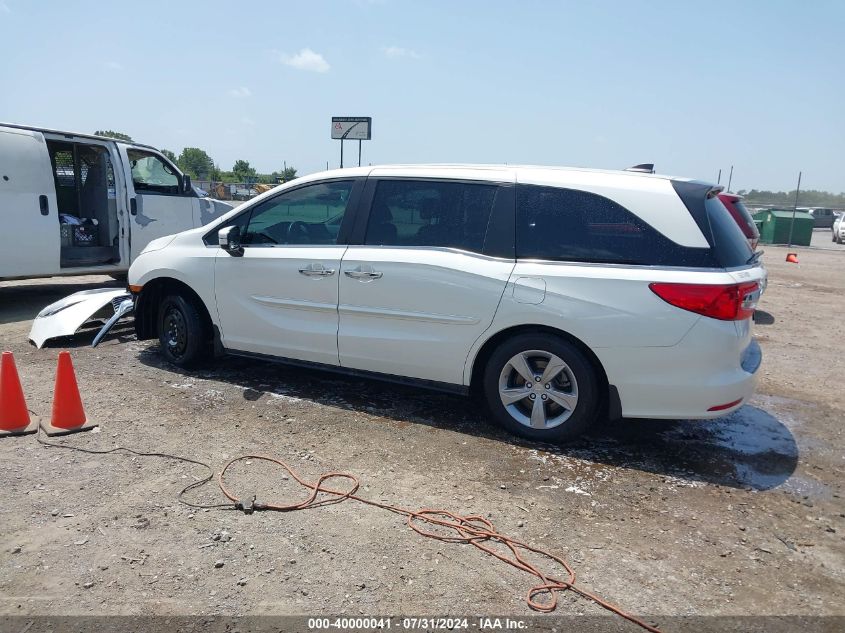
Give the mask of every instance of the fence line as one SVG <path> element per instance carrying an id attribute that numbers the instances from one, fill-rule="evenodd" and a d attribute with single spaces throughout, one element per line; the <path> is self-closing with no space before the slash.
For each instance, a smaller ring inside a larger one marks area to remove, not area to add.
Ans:
<path id="1" fill-rule="evenodd" d="M 213 181 L 197 179 L 191 181 L 193 185 L 205 191 L 214 198 L 224 200 L 232 200 L 241 201 L 250 199 L 279 185 L 280 184 L 246 183 L 226 183 L 219 181 Z"/>

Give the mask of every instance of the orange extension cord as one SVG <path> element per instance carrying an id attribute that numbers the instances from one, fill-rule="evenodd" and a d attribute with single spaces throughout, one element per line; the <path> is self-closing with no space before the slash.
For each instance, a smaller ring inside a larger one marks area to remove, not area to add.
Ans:
<path id="1" fill-rule="evenodd" d="M 322 473 L 314 484 L 305 481 L 287 464 L 279 459 L 264 455 L 242 455 L 229 460 L 218 475 L 218 483 L 223 494 L 240 508 L 247 510 L 293 511 L 335 503 L 349 499 L 406 516 L 408 526 L 420 535 L 446 542 L 471 544 L 492 556 L 539 579 L 541 583 L 528 590 L 526 601 L 530 608 L 543 612 L 553 612 L 557 607 L 557 592 L 571 590 L 610 611 L 651 632 L 660 633 L 659 629 L 626 612 L 596 595 L 577 586 L 574 571 L 566 561 L 555 555 L 496 532 L 492 523 L 480 516 L 460 516 L 444 510 L 426 509 L 414 511 L 369 500 L 355 495 L 361 485 L 355 475 L 339 472 Z M 243 460 L 263 460 L 284 468 L 299 484 L 311 490 L 309 497 L 302 502 L 287 505 L 253 502 L 245 504 L 226 487 L 224 479 L 227 470 L 234 464 Z M 520 550 L 527 550 L 548 558 L 557 563 L 566 570 L 568 577 L 565 581 L 548 575 L 520 556 Z M 352 484 L 346 492 L 324 487 L 324 482 L 337 478 L 348 480 Z M 425 530 L 421 525 L 426 523 L 452 530 L 456 535 L 446 536 Z M 505 546 L 510 550 L 512 557 L 501 554 L 486 546 L 487 542 L 496 542 Z M 538 602 L 537 598 L 545 593 L 551 597 L 549 602 Z M 331 496 L 318 501 L 317 497 L 322 493 Z"/>

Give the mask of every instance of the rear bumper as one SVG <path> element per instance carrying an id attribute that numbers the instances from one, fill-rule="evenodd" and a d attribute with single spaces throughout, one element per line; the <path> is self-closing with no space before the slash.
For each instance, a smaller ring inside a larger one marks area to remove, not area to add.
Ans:
<path id="1" fill-rule="evenodd" d="M 733 329 L 733 324 L 704 319 L 692 329 L 695 335 L 672 347 L 594 349 L 607 373 L 609 382 L 618 388 L 622 418 L 704 419 L 716 418 L 730 413 L 741 407 L 752 395 L 756 385 L 757 373 L 762 361 L 762 353 L 757 342 L 749 337 L 746 346 L 741 350 L 742 340 L 735 335 L 729 337 L 726 325 Z M 729 407 L 713 411 L 709 410 L 730 403 L 736 403 Z"/>
<path id="2" fill-rule="evenodd" d="M 756 374 L 762 362 L 762 351 L 756 339 L 752 339 L 750 343 L 744 351 L 741 357 L 741 368 L 746 372 L 750 374 Z"/>

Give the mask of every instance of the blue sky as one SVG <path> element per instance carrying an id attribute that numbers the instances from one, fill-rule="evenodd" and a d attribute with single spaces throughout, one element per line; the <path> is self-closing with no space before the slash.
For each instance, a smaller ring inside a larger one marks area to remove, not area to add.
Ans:
<path id="1" fill-rule="evenodd" d="M 184 146 L 202 146 L 224 170 L 242 157 L 264 173 L 281 168 L 284 160 L 304 174 L 338 165 L 339 143 L 329 139 L 331 115 L 373 116 L 373 140 L 363 144 L 364 162 L 502 162 L 619 168 L 640 162 L 655 162 L 659 172 L 713 180 L 734 165 L 734 188 L 790 189 L 803 169 L 802 187 L 845 192 L 845 49 L 842 44 L 845 4 L 842 0 L 644 1 L 543 2 L 358 0 L 258 3 L 145 1 L 119 2 L 0 0 L 0 120 L 88 132 L 104 128 L 125 131 L 136 140 L 177 151 Z M 347 143 L 347 165 L 357 161 L 357 144 Z"/>

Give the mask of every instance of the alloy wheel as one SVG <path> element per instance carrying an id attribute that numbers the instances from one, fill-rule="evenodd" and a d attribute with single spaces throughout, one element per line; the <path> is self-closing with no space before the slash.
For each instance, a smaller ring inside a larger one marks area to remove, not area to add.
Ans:
<path id="1" fill-rule="evenodd" d="M 550 429 L 565 423 L 572 415 L 578 404 L 578 390 L 577 381 L 570 367 L 559 357 L 549 352 L 541 350 L 528 350 L 516 354 L 504 365 L 499 378 L 499 398 L 510 416 L 522 425 L 535 429 Z"/>

